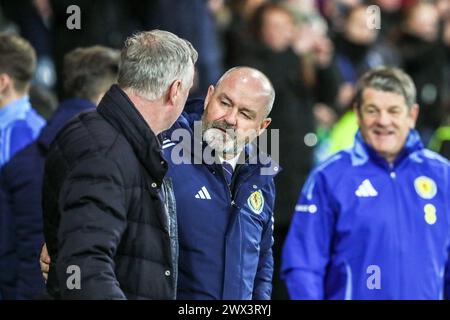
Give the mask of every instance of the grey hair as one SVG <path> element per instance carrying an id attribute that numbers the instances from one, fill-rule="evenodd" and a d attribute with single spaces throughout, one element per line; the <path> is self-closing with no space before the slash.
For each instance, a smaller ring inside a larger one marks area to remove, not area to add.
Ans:
<path id="1" fill-rule="evenodd" d="M 413 107 L 416 103 L 416 88 L 413 81 L 410 76 L 400 69 L 393 67 L 380 67 L 366 72 L 360 79 L 356 85 L 356 91 L 353 103 L 358 110 L 361 106 L 362 102 L 362 95 L 365 88 L 372 88 L 378 90 L 397 93 L 403 96 L 409 109 Z"/>
<path id="2" fill-rule="evenodd" d="M 152 101 L 162 97 L 172 82 L 178 79 L 182 80 L 182 86 L 188 86 L 189 70 L 194 67 L 189 63 L 190 61 L 194 65 L 198 57 L 198 53 L 189 42 L 169 32 L 160 30 L 151 30 L 137 33 L 127 39 L 121 53 L 121 57 L 119 69 L 118 82 L 119 86 L 123 88 L 129 88 L 136 91 Z"/>
<path id="3" fill-rule="evenodd" d="M 226 71 L 220 78 L 216 83 L 216 87 L 218 87 L 223 80 L 224 79 L 230 74 L 240 70 L 244 70 L 249 71 L 253 73 L 258 77 L 259 77 L 261 81 L 263 86 L 268 90 L 268 95 L 269 95 L 267 103 L 265 107 L 266 111 L 265 113 L 265 117 L 267 117 L 270 113 L 273 107 L 274 102 L 275 98 L 275 91 L 273 86 L 269 78 L 262 72 L 254 68 L 249 67 L 245 66 L 236 66 Z"/>

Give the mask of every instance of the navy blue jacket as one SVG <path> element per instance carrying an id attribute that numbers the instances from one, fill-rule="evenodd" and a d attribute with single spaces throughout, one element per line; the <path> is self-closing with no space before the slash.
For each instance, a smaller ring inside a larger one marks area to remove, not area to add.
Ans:
<path id="1" fill-rule="evenodd" d="M 165 133 L 165 138 L 173 137 L 164 141 L 163 148 L 169 163 L 168 176 L 172 179 L 177 206 L 178 229 L 180 253 L 179 258 L 178 299 L 270 299 L 272 287 L 273 259 L 272 252 L 273 236 L 273 208 L 275 195 L 274 176 L 280 169 L 267 155 L 263 166 L 262 161 L 252 164 L 250 148 L 246 149 L 246 163 L 236 166 L 231 191 L 227 184 L 220 164 L 207 164 L 191 152 L 184 152 L 186 164 L 178 164 L 177 154 L 185 140 L 175 143 L 176 129 L 185 129 L 185 133 L 189 133 L 187 146 L 193 143 L 201 143 L 201 137 L 193 135 L 194 121 L 199 121 L 203 110 L 203 101 L 196 100 L 187 104 L 185 111 L 170 131 Z M 257 157 L 265 157 L 261 153 Z"/>
<path id="2" fill-rule="evenodd" d="M 95 104 L 87 100 L 81 99 L 70 99 L 61 104 L 47 125 L 42 130 L 37 140 L 16 154 L 2 169 L 0 176 L 0 213 L 0 298 L 7 299 L 31 299 L 43 291 L 44 285 L 38 262 L 39 253 L 43 242 L 42 210 L 41 205 L 41 192 L 45 158 L 48 152 L 50 144 L 64 124 L 77 113 L 95 108 Z"/>

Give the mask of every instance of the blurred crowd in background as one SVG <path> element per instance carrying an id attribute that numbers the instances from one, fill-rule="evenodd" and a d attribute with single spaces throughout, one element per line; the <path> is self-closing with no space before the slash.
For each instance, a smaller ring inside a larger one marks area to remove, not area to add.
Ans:
<path id="1" fill-rule="evenodd" d="M 351 146 L 357 129 L 357 120 L 351 108 L 355 82 L 362 73 L 374 67 L 385 65 L 400 67 L 410 75 L 417 86 L 420 111 L 418 129 L 424 142 L 432 149 L 450 158 L 450 0 L 421 1 L 417 0 L 282 0 L 278 1 L 260 0 L 78 0 L 48 0 L 12 1 L 0 0 L 0 31 L 18 33 L 32 44 L 37 54 L 37 66 L 30 92 L 31 104 L 43 118 L 49 119 L 59 102 L 65 99 L 61 77 L 64 55 L 74 48 L 101 45 L 116 49 L 121 48 L 126 37 L 139 30 L 161 29 L 170 31 L 192 42 L 199 54 L 194 87 L 190 97 L 204 97 L 209 84 L 214 84 L 225 70 L 238 64 L 258 68 L 270 78 L 276 91 L 276 99 L 271 115 L 271 129 L 279 129 L 279 160 L 283 170 L 276 179 L 277 193 L 275 220 L 275 270 L 273 298 L 288 298 L 278 278 L 280 248 L 286 234 L 298 195 L 306 177 L 312 168 L 337 151 Z M 66 25 L 68 17 L 67 8 L 75 3 L 81 10 L 81 29 L 69 30 Z M 370 23 L 377 11 L 381 14 L 379 27 Z"/>

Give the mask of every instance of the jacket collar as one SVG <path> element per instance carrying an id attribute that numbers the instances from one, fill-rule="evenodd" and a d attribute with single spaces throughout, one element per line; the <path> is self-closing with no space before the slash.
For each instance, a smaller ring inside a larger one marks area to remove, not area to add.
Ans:
<path id="1" fill-rule="evenodd" d="M 54 139 L 62 127 L 73 117 L 77 114 L 81 112 L 87 111 L 95 108 L 95 104 L 88 100 L 80 98 L 74 98 L 63 101 L 59 106 L 55 113 L 42 130 L 37 140 L 37 143 L 46 150 L 48 150 L 51 143 Z"/>
<path id="2" fill-rule="evenodd" d="M 163 156 L 160 143 L 158 139 L 134 105 L 122 89 L 117 85 L 113 85 L 105 95 L 97 108 L 98 113 L 102 115 L 113 127 L 121 133 L 130 144 L 134 152 L 151 177 L 160 185 L 167 171 L 167 164 Z"/>
<path id="3" fill-rule="evenodd" d="M 31 110 L 31 106 L 28 95 L 13 101 L 0 109 L 0 128 L 8 125 L 12 122 L 18 119 L 23 119 L 28 111 Z"/>
<path id="4" fill-rule="evenodd" d="M 411 129 L 408 135 L 404 146 L 400 152 L 397 156 L 392 166 L 382 157 L 369 145 L 364 141 L 360 130 L 357 131 L 355 138 L 355 142 L 351 151 L 352 165 L 361 165 L 370 160 L 385 168 L 396 168 L 403 160 L 411 155 L 415 152 L 424 148 L 423 144 L 421 141 L 419 134 L 415 129 Z"/>

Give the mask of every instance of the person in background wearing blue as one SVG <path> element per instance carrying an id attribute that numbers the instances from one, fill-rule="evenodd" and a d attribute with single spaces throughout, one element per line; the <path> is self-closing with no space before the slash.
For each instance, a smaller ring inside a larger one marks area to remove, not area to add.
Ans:
<path id="1" fill-rule="evenodd" d="M 274 177 L 280 170 L 272 159 L 258 151 L 252 141 L 265 130 L 272 120 L 268 118 L 275 96 L 274 89 L 268 78 L 258 70 L 246 67 L 236 67 L 226 72 L 214 86 L 210 86 L 205 100 L 194 100 L 185 107 L 185 111 L 165 137 L 171 138 L 176 129 L 183 129 L 190 133 L 188 141 L 165 140 L 163 146 L 166 158 L 170 159 L 168 175 L 173 183 L 177 209 L 179 248 L 179 270 L 177 299 L 229 299 L 233 300 L 250 299 L 270 299 L 272 287 L 273 259 L 272 252 L 273 236 L 273 210 L 275 195 Z M 183 148 L 187 161 L 177 165 L 177 147 L 186 143 L 193 149 Z M 195 121 L 201 122 L 200 131 L 194 131 Z M 200 154 L 196 153 L 195 143 L 199 145 Z M 208 160 L 206 154 L 211 154 L 212 158 Z"/>
<path id="2" fill-rule="evenodd" d="M 35 51 L 27 41 L 17 35 L 6 33 L 0 33 L 0 168 L 11 159 L 14 154 L 36 139 L 41 129 L 45 124 L 45 120 L 36 113 L 29 101 L 28 92 L 30 85 L 36 66 L 36 56 Z"/>
<path id="3" fill-rule="evenodd" d="M 283 250 L 282 275 L 292 299 L 437 299 L 449 297 L 450 288 L 449 248 L 450 240 L 450 171 L 449 162 L 438 154 L 424 148 L 418 134 L 414 129 L 419 111 L 416 101 L 416 89 L 410 77 L 401 70 L 394 68 L 380 68 L 367 72 L 358 82 L 353 105 L 359 122 L 359 127 L 353 148 L 340 152 L 315 169 L 303 187 Z"/>
<path id="4" fill-rule="evenodd" d="M 119 59 L 119 51 L 100 46 L 94 46 L 85 48 L 78 48 L 66 54 L 64 64 L 64 87 L 68 98 L 62 102 L 49 122 L 42 130 L 37 140 L 16 154 L 2 169 L 0 173 L 0 212 L 3 217 L 0 231 L 3 240 L 0 245 L 0 289 L 3 293 L 3 299 L 32 299 L 44 291 L 44 282 L 37 262 L 41 246 L 44 241 L 42 220 L 41 193 L 45 159 L 51 144 L 56 135 L 66 122 L 78 113 L 89 110 L 94 109 L 104 94 L 117 79 Z"/>

